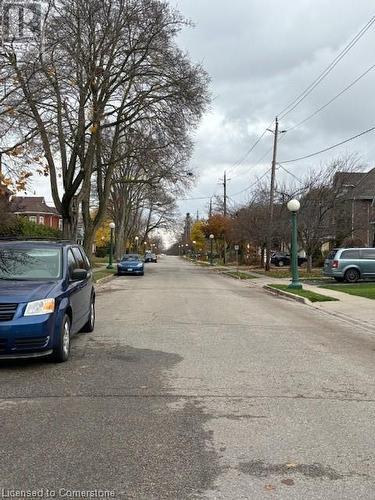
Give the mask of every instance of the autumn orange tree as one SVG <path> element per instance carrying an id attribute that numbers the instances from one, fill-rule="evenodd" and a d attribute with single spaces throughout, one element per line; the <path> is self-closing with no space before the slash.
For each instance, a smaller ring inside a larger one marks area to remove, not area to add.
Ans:
<path id="1" fill-rule="evenodd" d="M 205 249 L 206 245 L 206 236 L 204 230 L 205 223 L 202 221 L 196 221 L 193 225 L 191 231 L 191 240 L 196 242 L 195 247 L 195 248 L 198 252 L 202 252 Z"/>
<path id="2" fill-rule="evenodd" d="M 210 234 L 213 234 L 215 238 L 214 242 L 217 250 L 222 258 L 224 254 L 224 248 L 225 242 L 229 243 L 230 239 L 231 229 L 232 223 L 230 218 L 220 214 L 213 214 L 207 221 L 203 226 L 202 229 L 206 237 L 209 238 Z"/>

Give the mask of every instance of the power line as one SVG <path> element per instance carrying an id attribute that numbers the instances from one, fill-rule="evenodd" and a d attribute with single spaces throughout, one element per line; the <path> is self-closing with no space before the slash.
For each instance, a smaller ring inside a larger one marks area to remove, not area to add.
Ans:
<path id="1" fill-rule="evenodd" d="M 362 136 L 375 130 L 375 126 L 372 127 L 356 135 L 351 137 L 331 146 L 316 152 L 300 157 L 293 159 L 287 160 L 280 162 L 283 164 L 296 162 L 305 159 L 313 157 L 338 147 L 353 140 Z"/>
<path id="2" fill-rule="evenodd" d="M 282 119 L 295 109 L 319 84 L 322 80 L 328 76 L 328 75 L 345 56 L 358 42 L 370 28 L 375 22 L 375 16 L 373 16 L 367 23 L 353 38 L 337 56 L 333 60 L 313 82 L 300 94 L 288 105 L 282 110 L 279 114 L 280 119 Z"/>
<path id="3" fill-rule="evenodd" d="M 253 183 L 248 186 L 244 189 L 230 196 L 232 198 L 241 194 L 249 190 L 256 185 L 271 172 L 272 168 L 269 168 L 264 174 Z"/>
<path id="4" fill-rule="evenodd" d="M 317 109 L 317 110 L 295 125 L 288 129 L 288 133 L 289 132 L 295 129 L 314 117 L 320 112 L 326 108 L 337 99 L 347 91 L 353 87 L 353 86 L 363 78 L 371 71 L 375 68 L 375 64 L 373 65 L 372 65 L 352 82 L 336 95 L 325 104 Z"/>
<path id="5" fill-rule="evenodd" d="M 238 160 L 227 170 L 228 174 L 238 167 L 243 164 L 243 163 L 248 157 L 251 153 L 256 147 L 265 135 L 269 128 L 273 125 L 274 121 L 272 121 L 264 130 L 262 133 L 247 151 L 242 158 Z"/>
<path id="6" fill-rule="evenodd" d="M 287 173 L 294 178 L 300 183 L 301 183 L 302 185 L 303 181 L 293 173 L 287 169 L 280 163 L 278 163 L 278 166 Z"/>

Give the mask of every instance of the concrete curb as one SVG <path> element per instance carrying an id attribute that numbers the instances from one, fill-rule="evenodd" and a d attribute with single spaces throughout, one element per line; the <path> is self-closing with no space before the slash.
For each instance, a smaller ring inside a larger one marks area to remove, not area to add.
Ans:
<path id="1" fill-rule="evenodd" d="M 107 276 L 106 276 L 96 281 L 94 285 L 96 286 L 104 284 L 110 281 L 116 277 L 116 274 L 112 274 Z"/>
<path id="2" fill-rule="evenodd" d="M 268 285 L 264 285 L 263 288 L 267 293 L 270 293 L 274 295 L 279 296 L 296 301 L 303 304 L 311 306 L 313 305 L 311 301 L 307 298 L 296 295 L 295 294 L 274 288 Z"/>

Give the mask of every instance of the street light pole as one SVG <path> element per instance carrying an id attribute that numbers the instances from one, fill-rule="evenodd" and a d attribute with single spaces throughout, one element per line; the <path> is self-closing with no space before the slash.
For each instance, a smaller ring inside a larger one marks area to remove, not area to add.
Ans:
<path id="1" fill-rule="evenodd" d="M 114 234 L 115 224 L 116 223 L 112 222 L 109 224 L 110 230 L 110 248 L 109 263 L 107 267 L 107 269 L 113 269 L 113 252 Z"/>
<path id="2" fill-rule="evenodd" d="M 209 235 L 210 241 L 210 265 L 213 266 L 213 245 L 214 235 L 212 234 Z"/>
<path id="3" fill-rule="evenodd" d="M 292 227 L 291 242 L 291 259 L 292 281 L 288 287 L 292 289 L 301 289 L 302 285 L 299 278 L 298 263 L 298 241 L 297 218 L 297 213 L 300 208 L 300 204 L 298 200 L 294 199 L 289 201 L 287 205 L 288 210 L 291 212 L 291 223 Z"/>
<path id="4" fill-rule="evenodd" d="M 138 255 L 139 251 L 139 237 L 137 236 L 135 237 L 136 247 L 136 252 Z"/>

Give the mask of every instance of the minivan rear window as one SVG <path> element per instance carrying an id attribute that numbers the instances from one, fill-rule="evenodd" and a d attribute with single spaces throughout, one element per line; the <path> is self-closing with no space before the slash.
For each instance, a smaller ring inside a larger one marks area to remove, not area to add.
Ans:
<path id="1" fill-rule="evenodd" d="M 360 252 L 362 252 L 362 258 L 365 259 L 374 259 L 375 261 L 375 248 L 367 248 L 369 249 L 364 249 Z"/>
<path id="2" fill-rule="evenodd" d="M 327 258 L 329 260 L 334 260 L 335 256 L 337 252 L 337 249 L 332 250 L 328 255 Z"/>
<path id="3" fill-rule="evenodd" d="M 344 251 L 343 251 L 340 257 L 342 259 L 360 259 L 359 250 L 346 250 Z"/>

